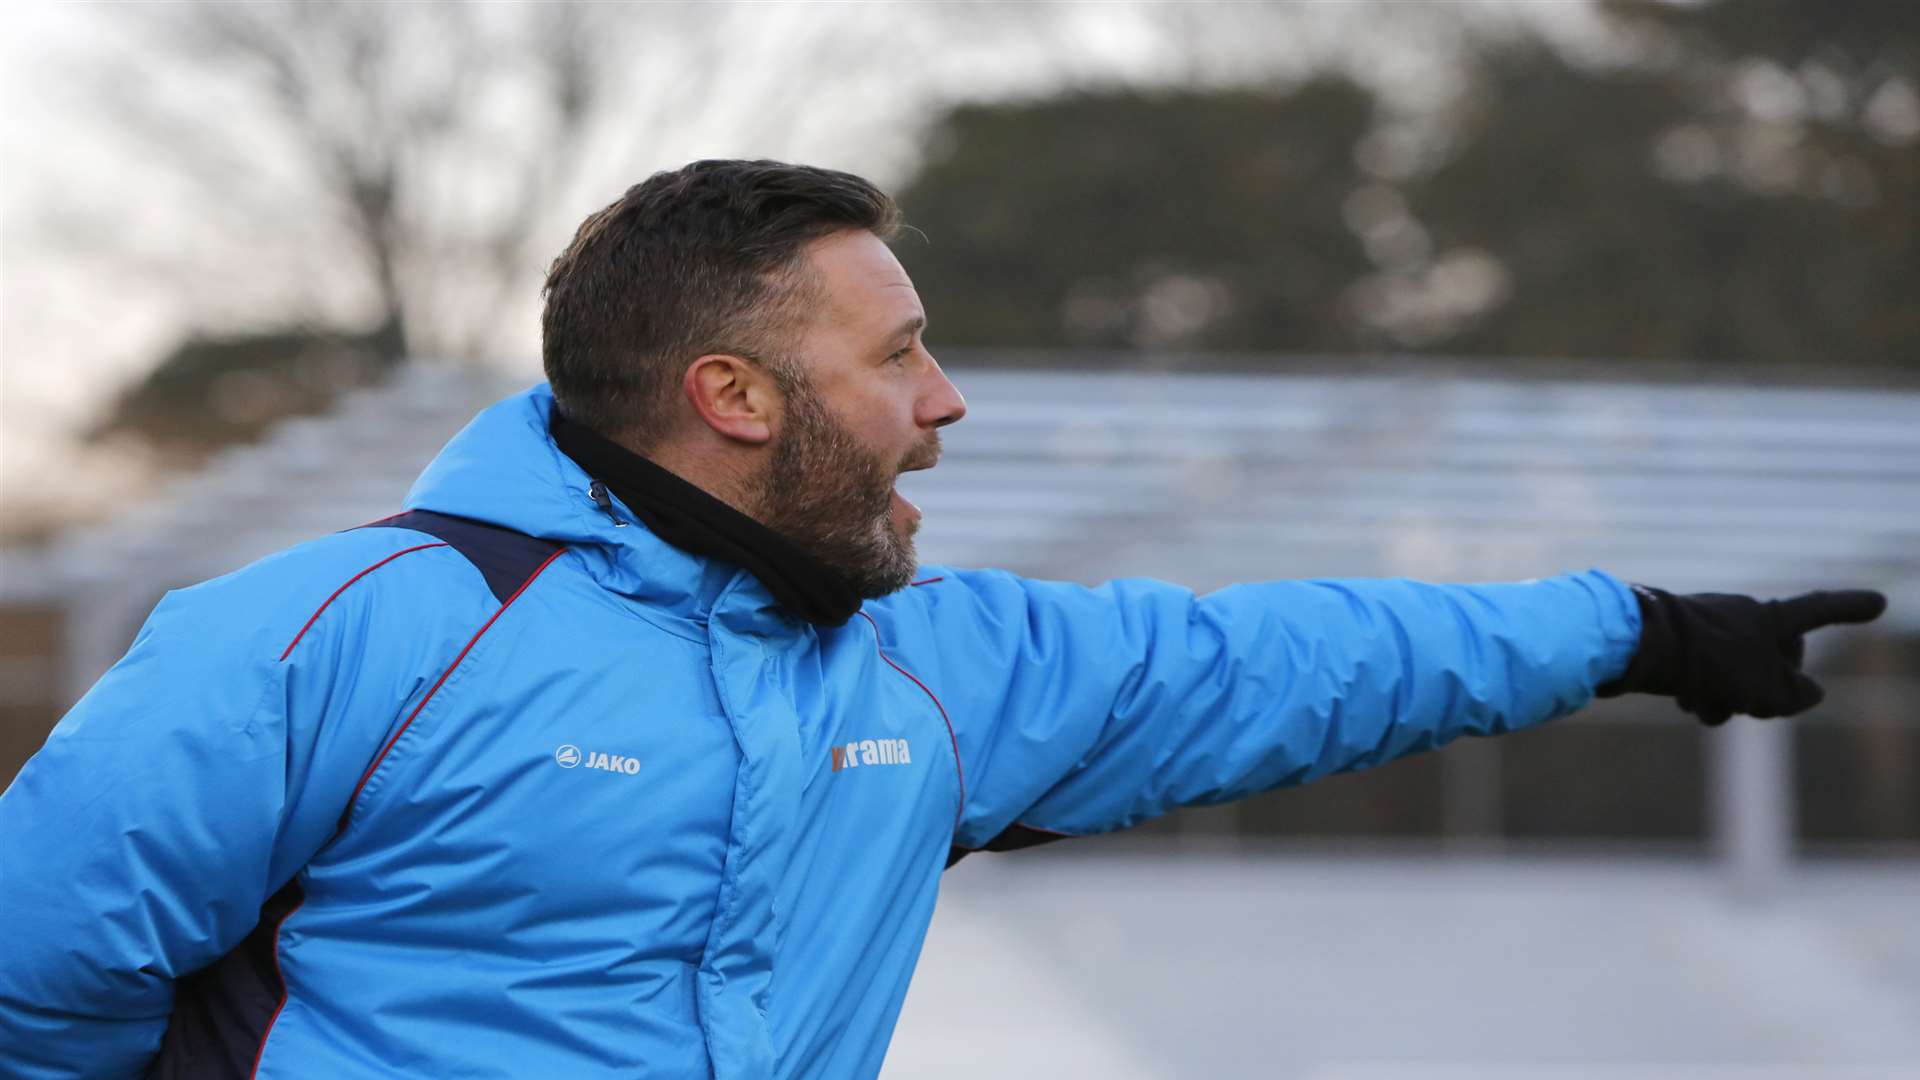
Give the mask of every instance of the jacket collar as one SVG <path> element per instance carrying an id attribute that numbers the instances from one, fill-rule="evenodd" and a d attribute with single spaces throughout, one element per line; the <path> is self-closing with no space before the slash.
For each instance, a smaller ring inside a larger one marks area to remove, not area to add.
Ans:
<path id="1" fill-rule="evenodd" d="M 405 508 L 427 510 L 482 521 L 574 548 L 600 586 L 644 603 L 653 613 L 685 624 L 678 631 L 703 636 L 706 622 L 724 605 L 731 626 L 767 633 L 798 633 L 805 624 L 782 610 L 766 586 L 739 566 L 676 548 L 646 528 L 634 511 L 615 496 L 607 510 L 596 503 L 592 476 L 557 447 L 548 428 L 554 400 L 544 383 L 487 408 L 450 441 L 420 475 L 405 499 Z"/>
<path id="2" fill-rule="evenodd" d="M 611 514 L 610 496 L 619 498 L 652 533 L 682 550 L 742 567 L 764 584 L 787 612 L 817 625 L 837 627 L 845 624 L 861 606 L 861 596 L 846 578 L 774 530 L 671 471 L 569 419 L 557 408 L 550 417 L 549 432 L 557 447 L 603 486 L 594 489 L 595 502 Z"/>

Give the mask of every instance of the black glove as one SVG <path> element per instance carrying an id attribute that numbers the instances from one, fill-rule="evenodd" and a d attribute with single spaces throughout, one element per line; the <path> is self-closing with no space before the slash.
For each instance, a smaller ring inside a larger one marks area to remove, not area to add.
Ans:
<path id="1" fill-rule="evenodd" d="M 1765 718 L 1797 714 L 1819 703 L 1825 695 L 1821 687 L 1799 669 L 1804 653 L 1803 634 L 1833 624 L 1870 622 L 1884 611 L 1887 599 L 1879 592 L 1859 590 L 1813 592 L 1784 600 L 1761 601 L 1742 595 L 1706 593 L 1680 596 L 1634 584 L 1644 627 L 1637 650 L 1624 674 L 1596 689 L 1599 698 L 1637 692 L 1676 697 L 1678 706 L 1714 727 L 1736 714 Z"/>

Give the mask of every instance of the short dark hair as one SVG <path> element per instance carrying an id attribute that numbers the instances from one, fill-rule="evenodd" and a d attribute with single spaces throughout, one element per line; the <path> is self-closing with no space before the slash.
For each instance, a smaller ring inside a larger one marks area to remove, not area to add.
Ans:
<path id="1" fill-rule="evenodd" d="M 890 241 L 899 228 L 899 212 L 893 200 L 867 180 L 849 173 L 772 161 L 702 160 L 635 184 L 615 203 L 588 217 L 547 275 L 542 323 L 542 362 L 559 407 L 569 418 L 639 451 L 648 449 L 668 432 L 669 405 L 687 363 L 705 353 L 722 352 L 779 362 L 778 338 L 810 300 L 816 287 L 802 250 L 815 239 L 847 229 L 867 230 Z"/>

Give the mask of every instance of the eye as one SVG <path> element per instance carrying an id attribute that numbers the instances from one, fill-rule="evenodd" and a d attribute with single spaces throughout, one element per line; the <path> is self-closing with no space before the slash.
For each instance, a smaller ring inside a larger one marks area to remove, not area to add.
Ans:
<path id="1" fill-rule="evenodd" d="M 888 362 L 893 363 L 899 363 L 904 361 L 913 351 L 913 346 L 909 345 L 894 352 L 887 357 Z"/>

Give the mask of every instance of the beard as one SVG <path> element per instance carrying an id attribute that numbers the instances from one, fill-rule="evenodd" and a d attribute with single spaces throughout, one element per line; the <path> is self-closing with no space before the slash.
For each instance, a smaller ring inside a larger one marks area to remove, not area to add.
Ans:
<path id="1" fill-rule="evenodd" d="M 863 599 L 875 599 L 905 588 L 919 566 L 911 534 L 917 531 L 918 521 L 910 523 L 904 536 L 894 528 L 892 506 L 895 479 L 904 468 L 930 466 L 940 453 L 937 434 L 902 461 L 890 460 L 863 446 L 857 436 L 840 421 L 803 376 L 790 372 L 780 380 L 786 403 L 785 421 L 757 494 L 761 522 L 843 577 Z"/>

